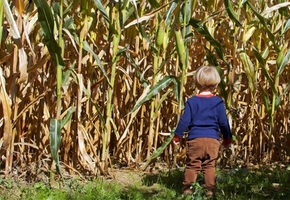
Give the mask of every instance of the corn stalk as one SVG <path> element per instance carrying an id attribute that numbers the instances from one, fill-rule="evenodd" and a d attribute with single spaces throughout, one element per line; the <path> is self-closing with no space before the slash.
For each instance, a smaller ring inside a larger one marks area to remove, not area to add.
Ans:
<path id="1" fill-rule="evenodd" d="M 268 82 L 272 90 L 272 101 L 262 85 L 263 97 L 269 119 L 269 126 L 268 135 L 269 147 L 267 150 L 268 154 L 266 159 L 271 159 L 272 157 L 274 144 L 276 143 L 274 135 L 276 131 L 275 122 L 275 116 L 278 109 L 280 105 L 282 97 L 288 92 L 289 88 L 289 84 L 286 85 L 282 94 L 278 95 L 280 78 L 282 74 L 287 63 L 289 63 L 289 59 L 290 51 L 288 50 L 289 46 L 288 44 L 283 42 L 285 38 L 283 35 L 285 33 L 282 28 L 278 27 L 280 25 L 273 24 L 274 27 L 276 25 L 275 32 L 281 33 L 278 35 L 274 35 L 274 34 L 267 25 L 267 21 L 269 16 L 275 16 L 275 11 L 290 5 L 290 3 L 282 3 L 272 7 L 260 14 L 249 1 L 242 2 L 249 6 L 265 30 L 267 36 L 271 42 L 267 49 L 271 49 L 271 46 L 275 50 L 276 54 L 276 69 L 271 77 L 269 74 L 267 65 L 265 60 L 269 54 L 266 50 L 262 56 L 256 49 L 255 54 L 259 62 L 261 62 L 263 70 L 266 76 Z M 281 21 L 278 18 L 277 21 Z M 246 74 L 252 74 L 251 72 Z M 277 31 L 280 30 L 280 32 Z"/>
<path id="2" fill-rule="evenodd" d="M 115 84 L 116 72 L 117 63 L 119 58 L 119 45 L 121 34 L 122 20 L 121 22 L 122 16 L 122 8 L 127 7 L 120 2 L 115 6 L 111 7 L 111 11 L 110 9 L 112 19 L 111 19 L 113 30 L 114 30 L 112 34 L 113 39 L 112 48 L 112 62 L 110 78 L 109 87 L 107 92 L 108 100 L 107 98 L 106 113 L 106 123 L 104 132 L 103 137 L 102 155 L 101 159 L 102 165 L 105 169 L 108 169 L 109 149 L 110 140 L 112 115 L 113 103 L 113 96 Z"/>
<path id="3" fill-rule="evenodd" d="M 15 20 L 8 4 L 7 0 L 4 0 L 2 6 L 5 15 L 8 22 L 10 26 L 11 33 L 14 41 L 15 41 L 13 56 L 13 66 L 12 68 L 13 78 L 11 86 L 11 97 L 10 103 L 14 103 L 18 102 L 17 95 L 18 97 L 17 82 L 25 82 L 27 79 L 27 56 L 24 50 L 23 45 L 21 40 L 21 36 L 19 31 Z M 6 162 L 5 170 L 8 174 L 12 169 L 14 146 L 16 131 L 12 126 L 11 120 L 16 116 L 18 108 L 15 105 L 15 112 L 11 112 L 10 108 L 4 108 L 6 116 L 5 117 L 5 128 L 7 132 L 4 133 L 4 137 L 3 146 L 7 151 L 6 152 L 7 161 Z M 9 102 L 7 98 L 6 91 L 4 88 L 4 83 L 2 80 L 2 89 L 3 105 L 7 106 Z M 17 11 L 19 12 L 19 18 L 22 14 L 22 5 L 20 1 L 17 1 L 18 3 Z M 19 79 L 17 80 L 16 74 L 19 73 Z M 2 10 L 1 15 L 2 17 Z"/>
<path id="4" fill-rule="evenodd" d="M 43 30 L 44 36 L 48 50 L 50 54 L 54 60 L 56 67 L 57 74 L 56 75 L 57 84 L 56 85 L 56 95 L 57 99 L 56 104 L 56 113 L 55 118 L 50 119 L 50 147 L 53 160 L 51 168 L 54 169 L 54 161 L 56 166 L 57 171 L 62 177 L 59 161 L 59 156 L 58 152 L 60 147 L 61 139 L 61 130 L 65 125 L 75 109 L 72 106 L 65 119 L 62 119 L 62 90 L 61 92 L 63 81 L 63 73 L 62 71 L 64 67 L 63 55 L 64 51 L 62 34 L 63 24 L 62 22 L 63 18 L 63 1 L 60 1 L 59 8 L 59 13 L 57 13 L 59 18 L 58 29 L 58 44 L 54 37 L 55 31 L 54 32 L 55 20 L 53 16 L 51 9 L 47 2 L 43 0 L 34 0 L 37 7 L 38 13 L 38 19 L 40 23 Z M 53 181 L 54 177 L 53 173 L 51 173 L 51 181 Z"/>

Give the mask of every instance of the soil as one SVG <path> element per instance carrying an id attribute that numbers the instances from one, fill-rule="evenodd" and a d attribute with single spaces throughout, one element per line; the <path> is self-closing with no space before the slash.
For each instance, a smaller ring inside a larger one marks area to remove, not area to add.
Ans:
<path id="1" fill-rule="evenodd" d="M 112 179 L 108 179 L 109 182 L 113 180 L 115 182 L 121 185 L 131 185 L 142 184 L 142 178 L 144 174 L 143 172 L 131 170 L 114 170 L 112 173 Z"/>
<path id="2" fill-rule="evenodd" d="M 157 163 L 157 162 L 152 165 L 145 169 L 147 170 L 143 170 L 140 168 L 137 169 L 133 168 L 121 168 L 111 169 L 109 170 L 110 176 L 107 177 L 108 182 L 109 181 L 113 180 L 118 183 L 122 185 L 129 185 L 142 184 L 142 179 L 144 179 L 144 177 L 157 176 L 161 174 L 159 173 L 163 173 L 168 172 L 168 165 L 165 163 Z"/>

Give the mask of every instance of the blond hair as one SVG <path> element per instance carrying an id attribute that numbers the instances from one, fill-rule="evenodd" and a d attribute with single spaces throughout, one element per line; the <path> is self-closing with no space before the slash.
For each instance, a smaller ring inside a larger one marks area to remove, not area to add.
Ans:
<path id="1" fill-rule="evenodd" d="M 217 87 L 221 80 L 220 76 L 218 72 L 215 67 L 211 66 L 203 66 L 199 68 L 198 68 L 195 74 L 194 79 L 195 84 L 197 88 L 201 91 L 205 91 L 207 90 L 212 91 L 217 88 Z"/>

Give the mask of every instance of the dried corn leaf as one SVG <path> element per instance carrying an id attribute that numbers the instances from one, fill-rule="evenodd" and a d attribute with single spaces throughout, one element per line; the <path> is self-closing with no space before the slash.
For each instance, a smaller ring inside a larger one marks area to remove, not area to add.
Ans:
<path id="1" fill-rule="evenodd" d="M 24 10 L 24 6 L 25 0 L 13 0 L 13 3 L 19 15 L 22 15 Z"/>
<path id="2" fill-rule="evenodd" d="M 5 80 L 3 76 L 2 68 L 0 68 L 0 79 L 1 83 L 0 87 L 0 99 L 2 104 L 4 123 L 3 141 L 2 148 L 5 149 L 9 146 L 9 145 L 12 140 L 11 135 L 12 137 L 12 132 L 11 111 L 11 104 L 12 106 L 11 100 L 8 95 L 5 88 Z M 11 145 L 13 145 L 12 143 Z"/>
<path id="3" fill-rule="evenodd" d="M 4 10 L 5 15 L 10 26 L 10 31 L 13 37 L 18 48 L 19 68 L 20 75 L 18 80 L 20 83 L 26 81 L 28 77 L 27 68 L 27 57 L 26 52 L 25 52 L 21 41 L 21 37 L 16 23 L 14 19 L 13 15 L 11 11 L 8 3 L 7 0 L 3 0 L 3 4 Z"/>

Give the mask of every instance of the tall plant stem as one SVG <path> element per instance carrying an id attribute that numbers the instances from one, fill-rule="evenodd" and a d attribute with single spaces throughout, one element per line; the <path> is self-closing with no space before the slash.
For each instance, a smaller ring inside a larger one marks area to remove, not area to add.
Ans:
<path id="1" fill-rule="evenodd" d="M 183 106 L 184 102 L 183 97 L 184 84 L 185 84 L 186 77 L 187 59 L 187 55 L 186 48 L 184 44 L 184 40 L 182 35 L 181 32 L 180 27 L 177 26 L 179 25 L 176 25 L 175 30 L 175 35 L 177 46 L 177 50 L 178 56 L 176 64 L 177 68 L 180 68 L 177 66 L 181 66 L 181 70 L 180 85 L 180 94 L 179 98 L 180 100 L 178 106 L 179 111 L 178 114 L 178 120 L 179 120 Z"/>
<path id="2" fill-rule="evenodd" d="M 86 13 L 88 3 L 86 2 L 88 1 L 83 1 L 84 6 L 82 12 L 84 13 L 83 26 L 80 33 L 79 44 L 78 66 L 77 69 L 78 78 L 80 79 L 82 78 L 81 76 L 82 70 L 81 72 L 82 67 L 83 51 L 83 43 L 86 37 L 88 30 L 88 17 Z M 72 137 L 76 140 L 82 138 L 81 121 L 82 105 L 81 101 L 82 97 L 82 89 L 80 83 L 77 87 L 77 93 L 76 112 L 76 128 L 75 126 L 76 131 L 74 132 L 78 133 Z M 77 155 L 77 151 L 75 150 L 74 154 L 72 155 L 74 156 L 73 160 L 76 160 Z M 78 145 L 75 145 L 75 149 L 77 149 Z"/>
<path id="3" fill-rule="evenodd" d="M 154 117 L 156 101 L 156 98 L 153 98 L 151 102 L 150 113 L 150 121 L 149 128 L 148 141 L 147 156 L 147 160 L 150 157 L 153 143 L 154 133 L 155 135 L 154 122 Z M 152 85 L 154 86 L 156 84 L 157 80 L 157 74 L 156 74 L 158 70 L 158 64 L 159 56 L 157 52 L 155 56 L 154 55 L 153 71 L 154 75 Z"/>
<path id="4" fill-rule="evenodd" d="M 113 103 L 113 95 L 115 82 L 117 61 L 119 57 L 118 54 L 118 48 L 120 40 L 121 32 L 120 15 L 123 13 L 120 11 L 118 12 L 114 6 L 113 9 L 113 16 L 116 12 L 114 23 L 115 21 L 115 27 L 116 33 L 113 34 L 113 42 L 112 61 L 111 74 L 110 81 L 110 85 L 108 89 L 108 97 L 106 109 L 106 123 L 104 133 L 102 151 L 102 155 L 101 159 L 102 165 L 103 168 L 107 167 L 108 151 L 108 145 L 110 142 L 111 126 Z"/>
<path id="5" fill-rule="evenodd" d="M 274 124 L 275 120 L 276 104 L 276 94 L 277 93 L 273 92 L 272 102 L 272 106 L 271 111 L 269 118 L 270 122 L 269 133 L 269 155 L 269 160 L 273 159 L 272 158 L 273 150 L 273 142 L 275 142 L 276 141 L 272 141 L 272 137 L 274 134 L 275 126 Z M 279 77 L 277 74 L 275 77 L 275 81 L 274 85 L 278 92 L 279 82 Z"/>
<path id="6" fill-rule="evenodd" d="M 56 92 L 57 96 L 56 109 L 56 118 L 57 120 L 61 120 L 60 118 L 62 110 L 62 103 L 61 101 L 62 93 L 61 89 L 62 85 L 62 70 L 61 61 L 60 61 L 58 56 L 57 55 L 54 57 L 58 60 L 56 60 L 57 66 L 56 65 L 57 71 L 57 85 Z M 62 39 L 62 28 L 63 22 L 62 24 L 63 14 L 63 0 L 60 0 L 59 4 L 60 8 L 59 7 L 60 13 L 60 17 L 58 31 L 58 43 L 61 48 L 61 57 L 63 57 L 63 51 L 64 47 L 62 45 L 63 40 Z M 58 163 L 58 162 L 53 159 L 51 166 L 50 180 L 50 184 L 53 185 L 55 180 L 53 171 L 55 171 L 55 162 Z"/>
<path id="7" fill-rule="evenodd" d="M 61 62 L 57 62 L 57 115 L 56 117 L 58 120 L 61 114 L 61 111 L 62 107 L 61 102 L 62 90 L 61 92 L 62 80 L 62 67 L 59 63 Z M 60 0 L 59 7 L 60 13 L 60 17 L 58 31 L 58 43 L 61 48 L 61 55 L 63 58 L 63 55 L 64 49 L 62 45 L 63 43 L 62 33 L 63 23 L 63 0 Z M 56 58 L 58 58 L 57 55 Z"/>
<path id="8" fill-rule="evenodd" d="M 9 144 L 8 149 L 6 154 L 7 158 L 5 169 L 6 173 L 10 172 L 12 169 L 13 156 L 14 148 L 14 142 L 16 133 L 16 129 L 12 129 L 8 130 L 11 131 L 11 140 Z M 18 49 L 15 45 L 14 50 L 14 59 L 12 59 L 16 62 L 13 62 L 13 82 L 11 90 L 12 96 L 12 102 L 16 102 L 16 91 L 17 67 L 17 63 Z M 18 106 L 19 105 L 15 104 L 14 111 L 14 115 L 16 115 L 16 114 L 18 110 Z M 16 116 L 14 116 L 14 120 L 16 117 Z"/>
<path id="9" fill-rule="evenodd" d="M 188 62 L 188 49 L 184 42 L 185 41 L 184 39 L 187 33 L 187 29 L 186 26 L 189 20 L 190 14 L 189 16 L 188 10 L 189 12 L 189 1 L 191 0 L 186 1 L 183 9 L 184 15 L 181 28 L 181 31 L 179 30 L 175 30 L 176 40 L 180 40 L 179 41 L 181 44 L 177 46 L 182 46 L 182 48 L 178 48 L 178 52 L 181 66 L 181 70 L 180 87 L 180 95 L 179 100 L 180 98 L 179 105 L 178 120 L 179 120 L 183 106 L 184 102 L 183 95 L 183 89 L 185 84 L 186 78 L 186 73 Z M 182 33 L 180 35 L 179 32 L 181 32 Z"/>

